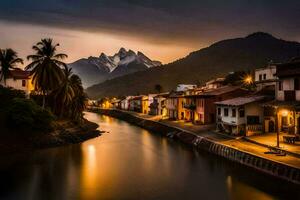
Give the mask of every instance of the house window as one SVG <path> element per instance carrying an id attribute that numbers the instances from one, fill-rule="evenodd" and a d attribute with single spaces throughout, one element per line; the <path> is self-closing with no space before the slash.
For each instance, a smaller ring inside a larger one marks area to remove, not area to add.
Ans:
<path id="1" fill-rule="evenodd" d="M 26 85 L 26 80 L 22 80 L 22 87 L 25 87 Z"/>
<path id="2" fill-rule="evenodd" d="M 219 117 L 221 114 L 221 108 L 218 108 L 218 112 L 217 110 Z"/>
<path id="3" fill-rule="evenodd" d="M 300 90 L 300 78 L 295 78 L 294 81 L 294 89 L 296 90 Z"/>
<path id="4" fill-rule="evenodd" d="M 224 108 L 224 116 L 228 116 L 228 108 Z"/>
<path id="5" fill-rule="evenodd" d="M 239 117 L 242 118 L 245 116 L 245 111 L 243 110 L 239 110 Z"/>
<path id="6" fill-rule="evenodd" d="M 236 117 L 236 109 L 232 109 L 232 117 Z"/>
<path id="7" fill-rule="evenodd" d="M 279 91 L 282 91 L 283 90 L 283 86 L 282 81 L 279 81 L 278 83 L 278 87 Z"/>
<path id="8" fill-rule="evenodd" d="M 252 125 L 259 124 L 259 116 L 247 116 L 247 124 Z"/>
<path id="9" fill-rule="evenodd" d="M 260 74 L 259 77 L 259 81 L 263 80 L 262 79 L 262 74 Z"/>

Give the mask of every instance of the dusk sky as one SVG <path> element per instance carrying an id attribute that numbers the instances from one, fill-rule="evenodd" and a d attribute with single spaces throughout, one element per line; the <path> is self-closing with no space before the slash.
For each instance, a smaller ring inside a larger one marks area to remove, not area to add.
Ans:
<path id="1" fill-rule="evenodd" d="M 143 52 L 151 58 L 167 63 L 184 56 L 190 52 L 205 47 L 218 40 L 236 37 L 242 37 L 256 31 L 269 32 L 275 36 L 289 40 L 300 41 L 300 0 L 294 0 L 204 0 L 188 0 L 182 1 L 170 0 L 44 0 L 1 0 L 0 13 L 0 48 L 14 48 L 23 57 L 31 53 L 31 46 L 43 37 L 51 37 L 61 44 L 61 50 L 69 55 L 67 62 L 71 62 L 83 57 L 98 56 L 103 52 L 109 55 L 115 53 L 121 47 Z"/>

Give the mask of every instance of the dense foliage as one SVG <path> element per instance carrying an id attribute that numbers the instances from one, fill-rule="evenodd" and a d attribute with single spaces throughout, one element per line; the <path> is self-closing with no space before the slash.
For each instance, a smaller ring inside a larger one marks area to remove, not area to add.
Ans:
<path id="1" fill-rule="evenodd" d="M 19 130 L 44 132 L 52 130 L 55 118 L 67 118 L 79 122 L 83 122 L 83 111 L 85 107 L 86 96 L 84 92 L 80 78 L 76 75 L 72 74 L 72 72 L 62 60 L 68 56 L 65 54 L 57 53 L 58 44 L 54 44 L 52 39 L 43 39 L 31 48 L 36 52 L 26 58 L 32 62 L 25 68 L 31 71 L 32 79 L 35 89 L 30 99 L 26 99 L 25 93 L 21 91 L 10 88 L 0 86 L 0 110 L 1 126 Z M 9 76 L 10 70 L 16 68 L 16 63 L 22 63 L 22 59 L 18 58 L 17 53 L 11 49 L 0 50 L 1 79 L 5 79 Z"/>
<path id="2" fill-rule="evenodd" d="M 3 126 L 7 126 L 7 128 L 27 131 L 36 130 L 42 130 L 46 131 L 51 130 L 54 118 L 50 111 L 43 109 L 32 100 L 26 99 L 23 91 L 13 89 L 0 86 L 0 116 L 4 121 Z"/>
<path id="3" fill-rule="evenodd" d="M 77 75 L 72 74 L 72 72 L 62 60 L 68 57 L 67 55 L 62 53 L 57 53 L 57 49 L 59 46 L 59 44 L 53 44 L 52 39 L 43 39 L 32 47 L 35 52 L 35 54 L 27 57 L 27 59 L 33 61 L 25 69 L 32 70 L 33 80 L 35 87 L 35 99 L 40 100 L 38 96 L 42 95 L 43 99 L 42 103 L 42 107 L 45 108 L 46 106 L 50 108 L 52 112 L 61 118 L 70 118 L 77 121 L 82 121 L 82 113 L 85 108 L 85 104 L 86 98 L 82 85 L 81 80 Z"/>
<path id="4" fill-rule="evenodd" d="M 37 105 L 34 101 L 27 99 L 14 98 L 11 103 L 6 110 L 6 122 L 8 126 L 15 129 L 24 130 L 39 130 L 48 131 L 52 129 L 52 123 L 55 119 L 51 112 Z"/>

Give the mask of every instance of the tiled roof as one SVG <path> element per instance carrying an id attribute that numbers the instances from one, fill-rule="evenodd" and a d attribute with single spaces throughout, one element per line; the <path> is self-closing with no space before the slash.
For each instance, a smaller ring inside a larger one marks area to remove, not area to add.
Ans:
<path id="1" fill-rule="evenodd" d="M 15 70 L 10 70 L 10 76 L 9 76 L 10 78 L 19 79 L 29 79 L 30 77 L 30 73 L 29 71 L 25 71 L 20 69 L 13 69 Z"/>
<path id="2" fill-rule="evenodd" d="M 220 87 L 215 89 L 211 89 L 205 90 L 197 94 L 193 95 L 187 95 L 187 97 L 191 96 L 191 97 L 195 96 L 193 97 L 199 97 L 212 96 L 216 96 L 220 95 L 240 89 L 243 90 L 239 87 L 241 86 L 222 86 L 224 87 Z"/>
<path id="3" fill-rule="evenodd" d="M 272 100 L 274 101 L 270 101 L 263 104 L 263 106 L 268 107 L 280 107 L 291 108 L 295 108 L 300 109 L 300 102 L 298 101 L 286 101 Z"/>
<path id="4" fill-rule="evenodd" d="M 215 104 L 219 105 L 236 106 L 240 106 L 245 105 L 250 103 L 264 100 L 267 97 L 265 96 L 250 96 L 246 97 L 241 97 L 230 99 L 224 101 L 216 102 Z"/>
<path id="5" fill-rule="evenodd" d="M 277 65 L 277 69 L 276 76 L 280 77 L 293 76 L 300 75 L 300 61 L 294 61 L 292 62 L 280 64 Z"/>

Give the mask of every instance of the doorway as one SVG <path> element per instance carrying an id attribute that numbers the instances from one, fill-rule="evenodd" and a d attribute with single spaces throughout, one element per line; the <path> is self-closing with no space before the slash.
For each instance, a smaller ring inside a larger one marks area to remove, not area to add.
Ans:
<path id="1" fill-rule="evenodd" d="M 274 121 L 270 120 L 269 123 L 269 128 L 268 132 L 271 133 L 275 132 L 275 125 Z"/>

